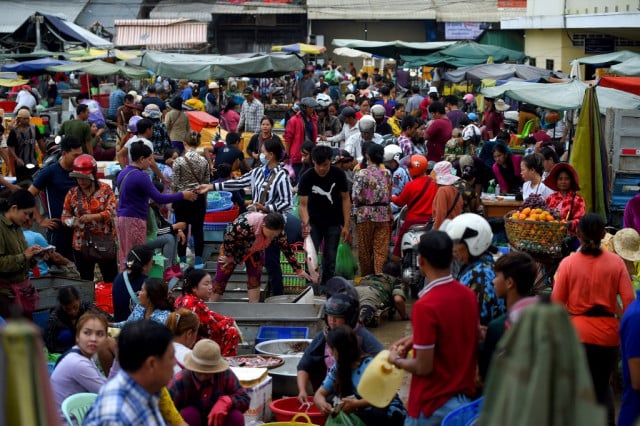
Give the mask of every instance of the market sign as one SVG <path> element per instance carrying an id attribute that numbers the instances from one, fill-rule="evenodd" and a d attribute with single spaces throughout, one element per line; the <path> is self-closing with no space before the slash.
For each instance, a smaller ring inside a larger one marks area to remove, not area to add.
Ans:
<path id="1" fill-rule="evenodd" d="M 498 9 L 526 9 L 527 7 L 527 0 L 498 0 Z"/>
<path id="2" fill-rule="evenodd" d="M 483 23 L 475 22 L 445 22 L 445 40 L 474 40 L 481 36 L 484 30 L 485 26 Z"/>

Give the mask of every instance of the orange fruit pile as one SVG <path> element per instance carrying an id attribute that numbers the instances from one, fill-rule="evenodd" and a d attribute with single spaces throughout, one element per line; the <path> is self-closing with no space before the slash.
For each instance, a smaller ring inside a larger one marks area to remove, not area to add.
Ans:
<path id="1" fill-rule="evenodd" d="M 542 222 L 558 222 L 558 220 L 553 216 L 551 212 L 545 210 L 540 208 L 533 208 L 527 207 L 519 211 L 517 211 L 512 214 L 511 218 L 515 220 L 537 221 Z"/>

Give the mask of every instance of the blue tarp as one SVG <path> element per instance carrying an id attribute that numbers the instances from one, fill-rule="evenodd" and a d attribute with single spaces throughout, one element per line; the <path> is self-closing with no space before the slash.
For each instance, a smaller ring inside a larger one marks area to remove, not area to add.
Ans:
<path id="1" fill-rule="evenodd" d="M 42 71 L 51 66 L 69 64 L 73 62 L 68 61 L 60 60 L 52 58 L 43 58 L 39 59 L 3 65 L 1 69 L 3 71 L 15 72 L 19 73 L 28 72 Z"/>

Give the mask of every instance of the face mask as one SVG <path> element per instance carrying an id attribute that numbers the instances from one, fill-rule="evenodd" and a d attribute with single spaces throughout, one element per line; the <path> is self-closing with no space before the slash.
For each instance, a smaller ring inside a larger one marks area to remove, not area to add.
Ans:
<path id="1" fill-rule="evenodd" d="M 265 165 L 269 162 L 268 161 L 265 154 L 264 153 L 260 153 L 259 159 L 262 164 Z"/>
<path id="2" fill-rule="evenodd" d="M 293 110 L 297 112 L 298 111 L 300 111 L 300 105 L 296 104 L 294 104 L 292 108 L 293 108 Z"/>

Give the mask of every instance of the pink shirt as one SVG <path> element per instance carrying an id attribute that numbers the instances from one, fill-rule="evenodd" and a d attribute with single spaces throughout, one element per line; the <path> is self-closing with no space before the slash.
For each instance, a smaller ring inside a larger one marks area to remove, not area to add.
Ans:
<path id="1" fill-rule="evenodd" d="M 254 231 L 255 235 L 255 239 L 253 244 L 249 250 L 249 254 L 263 251 L 272 243 L 273 239 L 267 239 L 264 235 L 261 229 L 262 227 L 265 214 L 256 212 L 247 214 L 247 220 L 252 227 Z"/>

